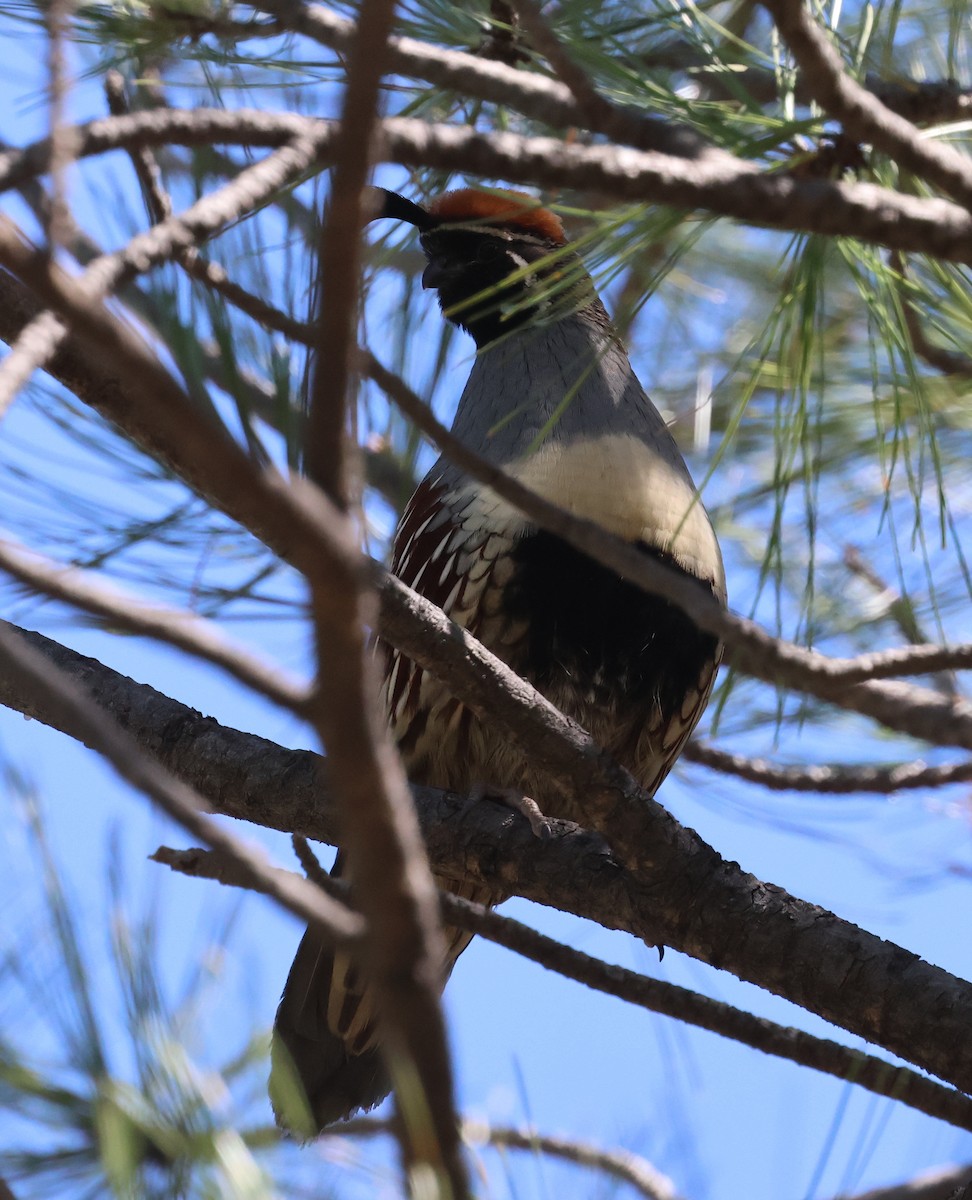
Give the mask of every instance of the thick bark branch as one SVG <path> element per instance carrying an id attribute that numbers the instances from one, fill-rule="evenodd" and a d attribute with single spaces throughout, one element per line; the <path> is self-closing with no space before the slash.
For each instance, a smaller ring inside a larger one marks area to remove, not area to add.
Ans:
<path id="1" fill-rule="evenodd" d="M 655 840 L 642 848 L 640 877 L 622 869 L 601 838 L 563 822 L 554 822 L 551 839 L 534 839 L 527 822 L 502 806 L 467 800 L 431 789 L 415 788 L 413 793 L 432 862 L 444 874 L 470 878 L 683 951 L 777 993 L 968 1091 L 972 1089 L 972 1048 L 966 1034 L 972 1019 L 972 986 L 909 953 L 741 871 L 643 796 L 642 805 L 651 811 Z M 306 751 L 287 751 L 261 738 L 234 731 L 39 635 L 29 634 L 27 639 L 82 682 L 150 752 L 226 814 L 332 842 L 336 839 L 333 816 L 317 775 L 318 757 Z M 56 726 L 53 716 L 6 681 L 0 681 L 0 702 Z"/>
<path id="2" fill-rule="evenodd" d="M 972 263 L 972 216 L 960 206 L 944 199 L 914 197 L 869 184 L 798 178 L 786 173 L 762 173 L 756 165 L 725 156 L 695 160 L 612 145 L 580 145 L 555 137 L 523 137 L 510 132 L 492 133 L 404 118 L 382 121 L 381 159 L 403 165 L 451 169 L 547 188 L 563 187 L 602 193 L 617 199 L 702 210 L 772 229 L 851 237 L 903 251 L 927 253 L 943 260 Z M 335 124 L 289 114 L 199 109 L 188 111 L 175 109 L 104 118 L 77 127 L 77 157 L 137 146 L 228 144 L 277 147 L 304 135 L 317 143 L 317 164 L 334 161 Z M 0 153 L 0 190 L 17 187 L 46 169 L 50 148 L 46 139 L 20 150 Z"/>
<path id="3" fill-rule="evenodd" d="M 550 938 L 509 917 L 448 892 L 438 894 L 445 922 L 489 939 L 557 973 L 626 1002 L 711 1031 L 761 1051 L 829 1074 L 965 1129 L 972 1129 L 972 1098 L 933 1081 L 915 1071 L 894 1065 L 877 1057 L 791 1027 L 782 1026 L 674 984 L 652 978 L 603 961 Z M 194 848 L 182 850 L 160 847 L 151 858 L 193 878 L 212 879 L 229 886 L 248 887 L 238 870 L 217 853 Z M 348 889 L 321 869 L 304 839 L 295 837 L 298 856 L 309 878 L 344 902 L 349 899 Z"/>

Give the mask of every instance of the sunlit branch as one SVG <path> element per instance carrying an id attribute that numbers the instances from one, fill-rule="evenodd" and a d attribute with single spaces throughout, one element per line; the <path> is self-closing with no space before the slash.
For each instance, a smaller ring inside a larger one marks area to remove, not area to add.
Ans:
<path id="1" fill-rule="evenodd" d="M 229 639 L 216 624 L 185 610 L 167 608 L 149 603 L 98 578 L 94 573 L 55 562 L 7 540 L 0 539 L 0 568 L 37 591 L 104 618 L 117 628 L 167 643 L 220 667 L 244 684 L 284 707 L 300 712 L 306 707 L 310 693 L 308 687 L 289 677 L 283 669 L 269 663 Z"/>
<path id="2" fill-rule="evenodd" d="M 885 153 L 901 167 L 933 183 L 966 207 L 972 206 L 972 161 L 947 143 L 923 137 L 912 123 L 884 106 L 876 96 L 857 83 L 849 74 L 835 46 L 818 24 L 804 0 L 760 0 L 771 15 L 801 70 L 805 86 L 827 114 L 840 122 L 848 135 Z"/>
<path id="3" fill-rule="evenodd" d="M 751 164 L 727 156 L 694 160 L 611 145 L 584 145 L 549 137 L 522 137 L 510 132 L 492 133 L 405 118 L 389 118 L 381 123 L 380 159 L 405 165 L 453 169 L 540 187 L 594 190 L 617 199 L 695 209 L 752 222 L 763 227 L 847 236 L 901 250 L 924 252 L 949 261 L 972 262 L 972 217 L 965 209 L 944 199 L 923 199 L 869 184 L 798 178 L 786 173 L 763 173 Z M 82 157 L 137 145 L 207 145 L 217 142 L 253 146 L 279 146 L 297 137 L 314 138 L 318 164 L 333 158 L 335 124 L 298 116 L 241 110 L 230 112 L 198 108 L 190 111 L 170 109 L 106 118 L 77 126 L 77 156 Z M 46 169 L 50 146 L 43 140 L 21 150 L 0 154 L 0 190 L 17 186 Z"/>

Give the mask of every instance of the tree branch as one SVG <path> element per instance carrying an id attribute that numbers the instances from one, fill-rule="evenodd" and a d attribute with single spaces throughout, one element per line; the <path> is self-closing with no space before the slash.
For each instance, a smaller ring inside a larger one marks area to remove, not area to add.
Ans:
<path id="1" fill-rule="evenodd" d="M 724 156 L 717 161 L 690 161 L 674 156 L 608 145 L 585 146 L 550 137 L 522 137 L 510 132 L 484 134 L 463 126 L 437 125 L 402 117 L 383 120 L 381 159 L 406 165 L 454 169 L 535 186 L 597 191 L 617 199 L 704 210 L 769 228 L 853 237 L 868 243 L 929 254 L 945 260 L 972 263 L 972 215 L 947 200 L 916 198 L 870 184 L 796 178 L 786 173 L 760 173 L 755 165 Z M 334 124 L 297 116 L 240 110 L 230 113 L 199 108 L 190 111 L 170 109 L 100 119 L 77 127 L 77 156 L 84 157 L 134 145 L 207 145 L 216 142 L 252 146 L 279 146 L 301 135 L 314 136 L 318 164 L 333 159 Z M 45 140 L 20 150 L 0 154 L 0 190 L 18 186 L 45 170 L 49 148 Z"/>
<path id="2" fill-rule="evenodd" d="M 762 759 L 733 754 L 696 740 L 690 740 L 683 750 L 682 760 L 698 764 L 718 772 L 735 776 L 775 791 L 793 791 L 840 795 L 866 792 L 890 794 L 898 791 L 945 786 L 972 781 L 972 761 L 936 766 L 930 766 L 920 760 L 888 766 L 847 765 L 780 766 Z"/>
<path id="3" fill-rule="evenodd" d="M 445 891 L 438 896 L 445 922 L 492 941 L 556 973 L 625 1002 L 707 1030 L 753 1048 L 845 1080 L 961 1128 L 972 1130 L 972 1099 L 912 1071 L 829 1040 L 758 1017 L 685 988 L 651 978 L 595 958 L 559 942 L 489 908 Z M 195 849 L 177 850 L 160 846 L 151 859 L 192 877 L 208 879 L 232 886 L 247 887 L 237 871 L 217 853 Z M 349 901 L 348 888 L 299 856 L 309 878 L 341 901 Z"/>
<path id="4" fill-rule="evenodd" d="M 900 166 L 921 178 L 929 180 L 967 208 L 972 207 L 972 161 L 947 144 L 923 137 L 911 122 L 891 111 L 875 95 L 856 83 L 847 72 L 838 51 L 813 18 L 803 0 L 760 0 L 770 13 L 801 70 L 804 82 L 813 97 L 828 115 L 839 121 L 848 135 L 859 142 L 868 142 L 885 153 Z"/>
<path id="5" fill-rule="evenodd" d="M 396 1125 L 409 1191 L 454 1200 L 467 1200 L 470 1190 L 459 1137 L 447 1032 L 440 1001 L 445 947 L 435 892 L 404 769 L 379 706 L 370 634 L 375 606 L 363 569 L 312 577 L 311 608 L 317 650 L 318 684 L 313 701 L 328 752 L 327 772 L 338 807 L 355 894 L 367 921 L 364 966 L 379 999 L 380 1047 L 392 1081 L 401 1122 Z M 358 29 L 351 48 L 326 219 L 318 247 L 314 359 L 305 445 L 306 474 L 342 511 L 353 510 L 347 429 L 354 378 L 365 186 L 371 166 L 380 87 L 395 8 L 394 0 L 361 0 Z"/>
<path id="6" fill-rule="evenodd" d="M 469 802 L 432 789 L 413 788 L 432 861 L 441 874 L 485 883 L 684 951 L 774 991 L 963 1088 L 972 1085 L 972 1052 L 963 1034 L 972 1018 L 972 987 L 904 951 L 740 871 L 636 791 L 639 801 L 655 818 L 643 844 L 651 875 L 638 878 L 621 869 L 600 839 L 564 822 L 553 822 L 551 839 L 534 839 L 527 821 L 499 805 Z M 307 752 L 284 751 L 265 740 L 232 731 L 35 633 L 26 640 L 87 684 L 93 699 L 116 715 L 145 748 L 227 814 L 334 843 L 336 830 L 317 776 L 317 757 Z M 57 727 L 57 715 L 0 678 L 0 702 Z"/>

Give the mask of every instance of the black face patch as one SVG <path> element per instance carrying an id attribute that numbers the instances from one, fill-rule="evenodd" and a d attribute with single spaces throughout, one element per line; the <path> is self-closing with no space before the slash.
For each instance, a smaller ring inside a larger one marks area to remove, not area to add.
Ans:
<path id="1" fill-rule="evenodd" d="M 577 691 L 580 703 L 615 708 L 620 702 L 649 714 L 659 711 L 664 723 L 678 715 L 688 693 L 696 687 L 702 670 L 716 659 L 717 639 L 700 631 L 680 609 L 661 598 L 646 593 L 551 534 L 542 531 L 521 539 L 512 552 L 517 570 L 504 592 L 504 609 L 508 616 L 527 621 L 528 630 L 522 647 L 523 662 L 510 663 L 543 691 L 568 681 Z M 646 546 L 644 553 L 662 557 Z"/>
<path id="2" fill-rule="evenodd" d="M 532 274 L 506 282 L 525 267 L 546 257 L 556 248 L 533 238 L 518 237 L 498 230 L 494 233 L 468 229 L 440 229 L 422 235 L 422 245 L 429 261 L 441 307 L 447 318 L 468 331 L 481 348 L 526 323 L 536 314 L 537 306 L 530 303 L 531 293 L 540 295 L 539 276 Z"/>

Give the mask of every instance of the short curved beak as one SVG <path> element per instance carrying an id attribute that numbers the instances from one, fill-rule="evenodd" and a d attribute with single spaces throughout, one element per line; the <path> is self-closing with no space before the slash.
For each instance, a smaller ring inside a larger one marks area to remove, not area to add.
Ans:
<path id="1" fill-rule="evenodd" d="M 454 277 L 455 271 L 434 260 L 430 260 L 424 270 L 422 277 L 422 285 L 424 289 L 439 289 Z"/>

